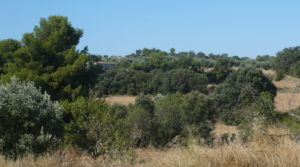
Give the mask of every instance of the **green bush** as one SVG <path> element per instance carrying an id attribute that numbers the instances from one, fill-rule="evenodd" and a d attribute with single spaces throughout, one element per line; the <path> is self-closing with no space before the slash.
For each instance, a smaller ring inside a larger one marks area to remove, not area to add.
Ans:
<path id="1" fill-rule="evenodd" d="M 187 138 L 191 137 L 199 139 L 204 139 L 208 143 L 212 141 L 213 137 L 211 133 L 214 128 L 215 118 L 216 114 L 216 110 L 215 104 L 213 100 L 207 96 L 197 91 L 195 91 L 185 95 L 176 94 L 168 95 L 164 97 L 160 100 L 156 102 L 156 106 L 155 115 L 158 126 L 156 136 L 156 141 L 157 145 L 165 145 L 177 136 L 182 136 L 183 138 Z"/>
<path id="2" fill-rule="evenodd" d="M 116 115 L 113 114 L 106 103 L 102 100 L 93 100 L 81 97 L 73 102 L 64 101 L 62 104 L 64 108 L 65 112 L 70 114 L 72 118 L 71 118 L 70 122 L 65 125 L 65 135 L 64 140 L 65 144 L 81 148 L 89 152 L 91 155 L 96 156 L 109 152 L 115 151 L 116 152 L 121 151 L 119 152 L 126 151 L 129 145 L 128 134 L 125 126 L 122 121 L 119 120 Z"/>
<path id="3" fill-rule="evenodd" d="M 258 99 L 261 95 L 261 93 L 265 92 L 269 93 L 271 100 L 273 106 L 273 101 L 276 94 L 276 88 L 273 84 L 262 72 L 263 71 L 253 68 L 243 68 L 238 70 L 231 73 L 227 78 L 221 85 L 217 87 L 213 95 L 218 107 L 219 116 L 222 116 L 224 122 L 236 122 L 233 124 L 237 124 L 240 122 L 240 118 L 228 118 L 231 117 L 240 116 L 238 112 L 242 112 L 241 108 L 242 109 L 246 108 L 259 101 Z"/>
<path id="4" fill-rule="evenodd" d="M 280 71 L 276 72 L 275 80 L 278 81 L 282 80 L 284 77 L 284 72 Z"/>
<path id="5" fill-rule="evenodd" d="M 185 95 L 183 98 L 183 106 L 182 121 L 184 124 L 184 130 L 189 129 L 189 133 L 185 135 L 188 137 L 199 138 L 204 139 L 206 143 L 211 143 L 213 139 L 213 135 L 211 134 L 214 128 L 215 121 L 216 115 L 216 107 L 215 103 L 210 97 L 203 94 L 197 91 L 194 91 Z M 193 127 L 192 129 L 190 128 Z"/>
<path id="6" fill-rule="evenodd" d="M 29 83 L 22 82 L 13 77 L 9 83 L 5 85 L 0 85 L 0 132 L 0 152 L 7 157 L 16 158 L 27 153 L 41 154 L 56 146 L 63 133 L 63 125 L 61 108 L 57 102 L 51 101 L 50 96 L 46 93 L 43 94 L 39 89 L 35 88 L 33 83 L 29 82 Z"/>
<path id="7" fill-rule="evenodd" d="M 154 104 L 152 100 L 149 96 L 147 96 L 141 95 L 143 96 L 139 96 L 136 100 L 135 105 L 133 105 L 129 106 L 129 113 L 126 121 L 131 130 L 131 139 L 133 142 L 134 146 L 145 146 L 149 145 L 153 141 L 156 134 L 156 124 L 154 116 Z"/>
<path id="8" fill-rule="evenodd" d="M 193 71 L 185 69 L 174 69 L 176 70 L 171 70 L 165 73 L 163 80 L 163 92 L 161 93 L 175 93 L 177 92 L 185 94 L 190 92 L 194 90 L 204 92 L 206 89 L 208 83 L 208 79 L 205 75 L 197 73 Z"/>
<path id="9" fill-rule="evenodd" d="M 160 146 L 164 146 L 165 145 L 174 138 L 178 135 L 180 135 L 183 129 L 184 124 L 182 121 L 182 115 L 183 111 L 182 110 L 183 100 L 182 95 L 176 94 L 171 94 L 166 96 L 160 100 L 156 103 L 155 117 L 157 121 L 158 125 L 157 134 L 156 132 L 155 140 L 155 144 Z"/>

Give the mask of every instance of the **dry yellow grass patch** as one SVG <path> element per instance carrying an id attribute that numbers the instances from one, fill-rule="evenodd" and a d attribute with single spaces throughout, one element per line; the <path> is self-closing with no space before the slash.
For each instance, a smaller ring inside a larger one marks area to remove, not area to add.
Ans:
<path id="1" fill-rule="evenodd" d="M 277 95 L 275 99 L 275 106 L 278 111 L 282 112 L 286 112 L 292 109 L 295 109 L 299 107 L 300 105 L 300 93 L 277 93 Z"/>
<path id="2" fill-rule="evenodd" d="M 275 81 L 273 82 L 276 86 L 278 88 L 295 88 L 300 86 L 300 80 L 299 78 L 295 78 L 290 76 L 286 76 L 283 80 L 279 81 Z"/>
<path id="3" fill-rule="evenodd" d="M 262 70 L 262 72 L 266 75 L 275 76 L 276 74 L 277 73 L 273 70 Z"/>
<path id="4" fill-rule="evenodd" d="M 226 133 L 230 134 L 235 133 L 239 132 L 238 131 L 236 126 L 232 126 L 226 125 L 225 124 L 221 122 L 217 122 L 215 126 L 214 133 L 216 136 L 219 136 Z"/>
<path id="5" fill-rule="evenodd" d="M 136 97 L 137 96 L 110 96 L 105 98 L 106 102 L 108 102 L 110 104 L 121 104 L 125 105 L 134 104 Z"/>
<path id="6" fill-rule="evenodd" d="M 300 91 L 299 93 L 300 87 L 300 80 L 299 78 L 295 78 L 290 76 L 286 76 L 283 80 L 279 81 L 276 81 L 272 82 L 276 85 L 276 87 L 280 89 L 280 88 L 286 90 L 283 92 L 279 91 L 275 99 L 275 106 L 278 111 L 282 112 L 286 112 L 292 109 L 295 109 L 299 107 L 300 105 Z"/>

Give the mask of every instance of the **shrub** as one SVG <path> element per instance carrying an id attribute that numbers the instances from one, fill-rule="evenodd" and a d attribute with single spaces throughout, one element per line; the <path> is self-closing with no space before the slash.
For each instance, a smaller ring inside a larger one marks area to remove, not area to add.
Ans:
<path id="1" fill-rule="evenodd" d="M 121 152 L 128 148 L 129 144 L 126 127 L 124 125 L 117 117 L 117 116 L 110 112 L 109 106 L 102 100 L 93 100 L 81 97 L 73 102 L 64 101 L 62 104 L 66 113 L 71 113 L 72 118 L 70 122 L 65 125 L 65 144 L 81 148 L 89 152 L 91 155 L 96 156 L 112 151 Z"/>
<path id="2" fill-rule="evenodd" d="M 157 134 L 156 132 L 155 140 L 155 144 L 158 145 L 162 146 L 166 144 L 178 135 L 180 135 L 183 129 L 182 114 L 182 103 L 183 103 L 182 99 L 182 95 L 176 94 L 172 94 L 166 96 L 160 100 L 156 103 L 155 117 L 157 121 L 158 125 Z"/>
<path id="3" fill-rule="evenodd" d="M 189 130 L 189 133 L 187 137 L 194 137 L 203 139 L 207 142 L 212 142 L 213 137 L 211 133 L 214 128 L 215 121 L 216 115 L 216 106 L 214 101 L 209 97 L 197 91 L 193 91 L 183 97 L 183 106 L 182 121 L 185 125 L 184 124 L 184 128 Z M 192 132 L 190 127 L 194 127 Z"/>
<path id="4" fill-rule="evenodd" d="M 213 137 L 211 133 L 214 127 L 215 119 L 215 105 L 212 99 L 201 93 L 197 91 L 195 91 L 185 95 L 176 94 L 164 96 L 161 100 L 157 101 L 156 105 L 155 116 L 157 121 L 158 127 L 156 135 L 156 141 L 157 145 L 165 145 L 177 136 L 181 136 L 185 138 L 194 137 L 192 138 L 203 139 L 207 143 L 211 142 Z"/>
<path id="5" fill-rule="evenodd" d="M 113 104 L 110 108 L 110 110 L 111 114 L 115 115 L 118 119 L 125 119 L 128 115 L 128 109 L 125 105 L 119 104 Z"/>
<path id="6" fill-rule="evenodd" d="M 0 150 L 6 157 L 15 158 L 22 156 L 27 153 L 32 153 L 37 154 L 44 153 L 52 147 L 58 144 L 58 140 L 63 136 L 63 125 L 61 108 L 57 102 L 51 101 L 50 96 L 46 93 L 43 94 L 39 89 L 35 88 L 32 82 L 27 83 L 19 81 L 16 77 L 12 77 L 10 83 L 4 85 L 0 85 L 0 127 L 1 134 L 0 135 Z"/>
<path id="7" fill-rule="evenodd" d="M 139 96 L 136 100 L 135 105 L 133 105 L 129 106 L 129 112 L 126 122 L 127 120 L 127 124 L 131 129 L 131 139 L 133 142 L 134 146 L 145 146 L 149 145 L 155 136 L 156 130 L 156 123 L 154 117 L 154 104 L 152 100 L 149 96 L 147 96 L 141 95 L 143 96 Z"/>
<path id="8" fill-rule="evenodd" d="M 228 118 L 229 115 L 235 116 L 239 116 L 240 114 L 235 112 L 240 112 L 242 109 L 251 105 L 258 101 L 258 97 L 262 94 L 260 93 L 265 92 L 269 93 L 272 103 L 276 94 L 276 88 L 268 78 L 263 74 L 261 70 L 258 70 L 254 68 L 244 68 L 233 72 L 229 75 L 225 81 L 221 85 L 217 87 L 214 93 L 214 98 L 217 104 L 219 113 L 221 116 L 223 113 L 223 118 L 231 120 L 235 120 L 234 122 L 238 123 L 236 118 Z M 226 122 L 230 122 L 225 120 L 224 120 Z"/>
<path id="9" fill-rule="evenodd" d="M 278 81 L 282 80 L 284 77 L 284 72 L 280 71 L 276 72 L 275 80 Z"/>
<path id="10" fill-rule="evenodd" d="M 166 93 L 174 93 L 178 92 L 183 94 L 188 93 L 194 90 L 204 92 L 206 89 L 208 83 L 208 79 L 205 75 L 194 72 L 190 70 L 184 69 L 176 69 L 174 70 L 168 71 L 165 75 L 163 81 L 163 92 Z"/>

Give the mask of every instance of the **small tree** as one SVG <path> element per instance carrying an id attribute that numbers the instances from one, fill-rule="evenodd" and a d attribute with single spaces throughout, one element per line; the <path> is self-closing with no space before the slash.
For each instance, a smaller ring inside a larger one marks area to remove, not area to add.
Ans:
<path id="1" fill-rule="evenodd" d="M 39 154 L 58 144 L 58 140 L 63 136 L 63 126 L 61 109 L 57 102 L 51 101 L 50 96 L 46 93 L 41 93 L 39 89 L 35 88 L 32 82 L 27 83 L 19 81 L 17 78 L 13 77 L 9 83 L 5 85 L 0 85 L 0 132 L 0 152 L 7 157 L 16 158 L 27 153 L 32 153 Z"/>

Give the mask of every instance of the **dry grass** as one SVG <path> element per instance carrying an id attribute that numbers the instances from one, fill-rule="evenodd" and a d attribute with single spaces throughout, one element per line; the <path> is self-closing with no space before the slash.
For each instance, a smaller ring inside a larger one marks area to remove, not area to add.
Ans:
<path id="1" fill-rule="evenodd" d="M 133 104 L 135 102 L 136 96 L 108 96 L 110 97 L 106 97 L 105 100 L 110 104 L 121 104 L 126 105 Z"/>
<path id="2" fill-rule="evenodd" d="M 7 167 L 90 167 L 113 166 L 120 166 L 159 167 L 242 167 L 295 167 L 300 166 L 300 144 L 296 143 L 286 136 L 277 138 L 267 135 L 256 137 L 253 142 L 244 144 L 241 142 L 237 142 L 212 148 L 198 145 L 192 145 L 186 148 L 171 148 L 162 150 L 153 148 L 137 149 L 136 152 L 136 157 L 134 161 L 124 159 L 122 160 L 114 159 L 116 160 L 108 160 L 102 157 L 94 159 L 75 151 L 63 151 L 52 154 L 49 154 L 36 159 L 30 156 L 15 162 L 5 160 L 2 156 L 0 159 L 0 166 Z"/>
<path id="3" fill-rule="evenodd" d="M 225 124 L 221 122 L 217 122 L 215 126 L 214 133 L 217 136 L 221 136 L 223 134 L 227 133 L 229 134 L 238 133 L 237 127 L 236 126 L 232 126 L 226 125 Z"/>
<path id="4" fill-rule="evenodd" d="M 299 78 L 295 78 L 290 76 L 286 76 L 283 80 L 279 81 L 274 81 L 273 83 L 277 86 L 275 87 L 282 88 L 297 88 L 295 87 L 300 86 L 299 83 L 300 83 L 300 79 Z"/>
<path id="5" fill-rule="evenodd" d="M 275 76 L 276 74 L 277 73 L 273 70 L 266 70 L 262 69 L 262 72 L 266 75 Z"/>
<path id="6" fill-rule="evenodd" d="M 282 141 L 273 143 L 268 141 L 257 141 L 247 144 L 236 143 L 228 145 L 224 145 L 217 148 L 211 148 L 203 147 L 196 145 L 190 147 L 186 149 L 177 149 L 171 150 L 164 156 L 157 160 L 149 166 L 179 167 L 203 167 L 244 167 L 287 167 L 293 167 L 300 166 L 300 153 L 299 155 L 300 148 L 299 144 L 297 144 L 287 139 L 283 139 Z"/>
<path id="7" fill-rule="evenodd" d="M 300 93 L 294 93 L 296 94 L 290 93 L 277 93 L 277 95 L 275 99 L 275 105 L 277 110 L 281 112 L 286 112 L 292 109 L 295 109 L 299 107 L 300 105 Z"/>
<path id="8" fill-rule="evenodd" d="M 300 86 L 300 79 L 289 76 L 288 76 L 283 79 L 284 80 L 278 81 L 274 81 L 274 83 L 279 90 L 275 99 L 275 105 L 277 110 L 281 112 L 286 112 L 292 109 L 295 109 L 299 107 L 300 105 L 300 94 L 299 90 Z M 285 91 L 280 91 L 280 90 L 284 90 Z"/>

